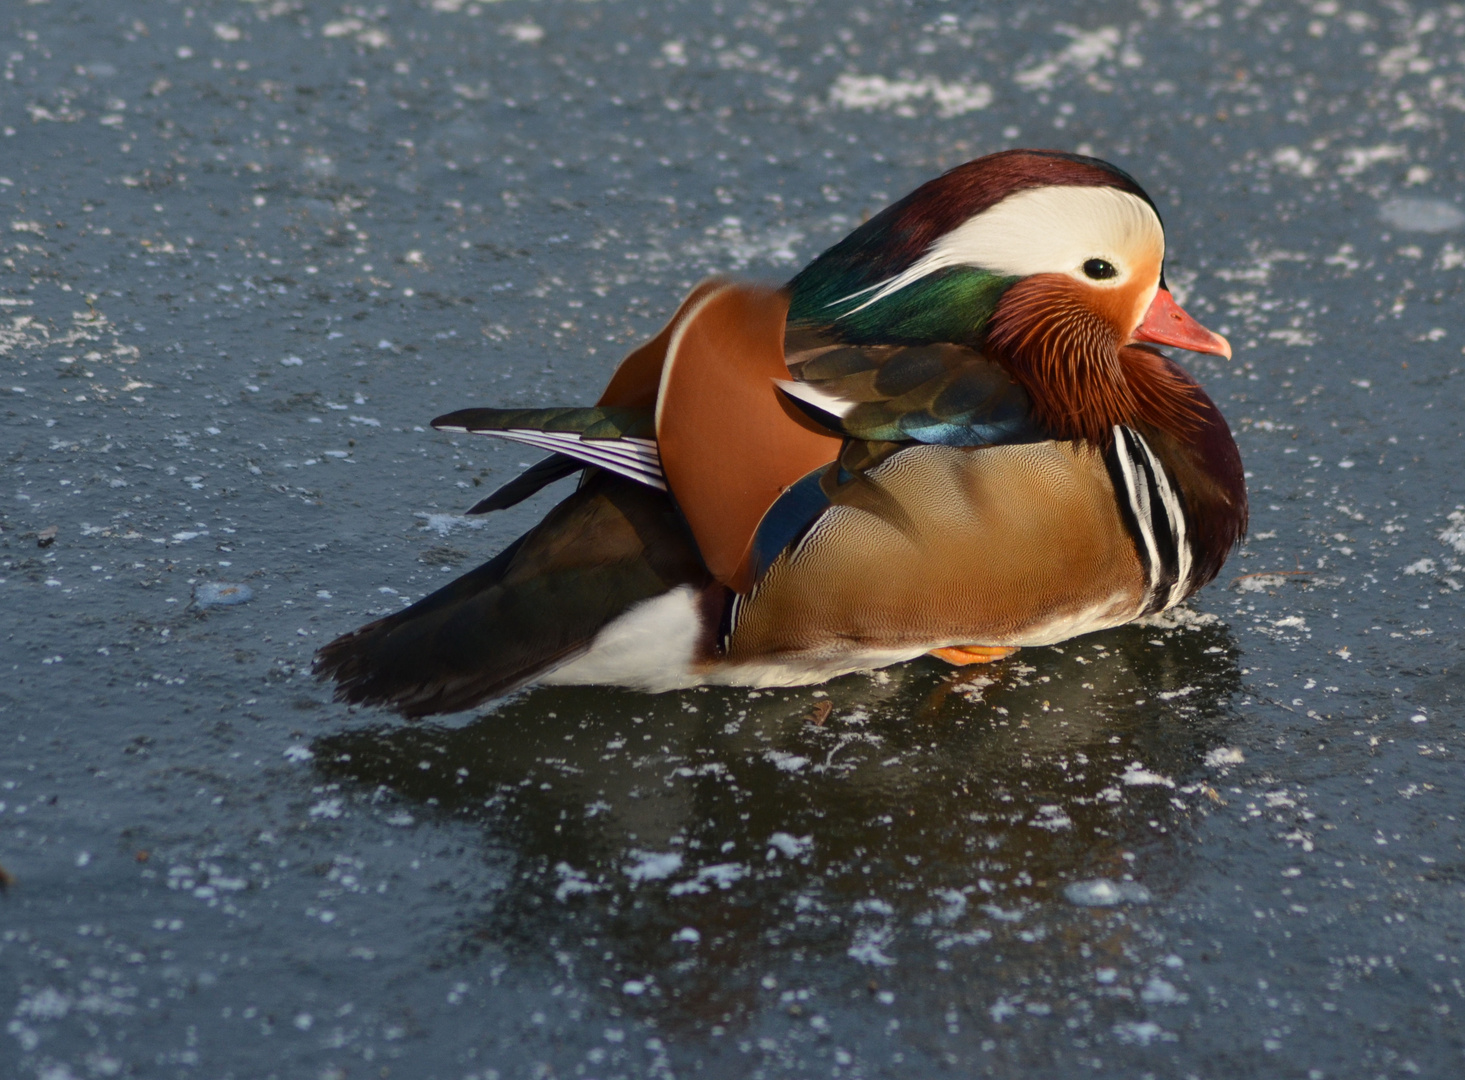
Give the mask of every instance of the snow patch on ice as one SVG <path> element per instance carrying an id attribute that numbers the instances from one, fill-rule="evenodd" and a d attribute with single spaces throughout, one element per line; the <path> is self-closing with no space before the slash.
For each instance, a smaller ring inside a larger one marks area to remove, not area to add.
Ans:
<path id="1" fill-rule="evenodd" d="M 1465 225 L 1465 211 L 1450 203 L 1442 200 L 1413 197 L 1401 197 L 1388 200 L 1380 206 L 1379 217 L 1384 223 L 1402 231 L 1434 234 L 1452 231 Z"/>
<path id="2" fill-rule="evenodd" d="M 1105 907 L 1123 904 L 1148 904 L 1152 898 L 1148 889 L 1138 883 L 1127 881 L 1115 881 L 1105 878 L 1096 878 L 1071 883 L 1064 888 L 1063 895 L 1069 902 L 1078 906 L 1094 906 Z"/>
<path id="3" fill-rule="evenodd" d="M 1341 176 L 1355 176 L 1378 164 L 1407 158 L 1407 151 L 1405 147 L 1393 144 L 1380 144 L 1372 147 L 1352 147 L 1341 150 L 1345 161 L 1337 170 Z"/>
<path id="4" fill-rule="evenodd" d="M 1174 780 L 1147 769 L 1138 760 L 1129 764 L 1124 772 L 1119 778 L 1122 783 L 1133 786 L 1153 785 L 1175 788 Z"/>
<path id="5" fill-rule="evenodd" d="M 704 867 L 699 870 L 694 878 L 674 885 L 668 890 L 668 894 L 673 896 L 708 893 L 713 887 L 725 890 L 749 873 L 747 866 L 735 862 Z"/>
<path id="6" fill-rule="evenodd" d="M 782 771 L 793 773 L 799 771 L 809 764 L 809 758 L 777 750 L 770 750 L 765 752 L 764 757 Z"/>
<path id="7" fill-rule="evenodd" d="M 928 100 L 935 104 L 940 118 L 951 118 L 986 108 L 993 99 L 992 89 L 986 83 L 944 82 L 930 75 L 916 80 L 889 79 L 880 75 L 866 76 L 847 74 L 840 76 L 830 88 L 829 97 L 832 103 L 847 109 L 857 109 L 869 112 L 887 110 L 904 117 L 914 117 L 917 113 L 914 103 Z"/>
<path id="8" fill-rule="evenodd" d="M 571 896 L 593 893 L 601 887 L 590 882 L 587 875 L 562 861 L 554 867 L 560 879 L 554 894 L 557 901 L 564 902 Z"/>
<path id="9" fill-rule="evenodd" d="M 789 833 L 780 831 L 769 836 L 767 857 L 770 861 L 780 854 L 789 859 L 797 858 L 809 851 L 813 845 L 812 835 L 796 837 Z"/>
<path id="10" fill-rule="evenodd" d="M 1058 26 L 1055 30 L 1071 39 L 1070 44 L 1046 60 L 1016 73 L 1013 80 L 1027 90 L 1051 89 L 1061 75 L 1067 72 L 1088 72 L 1102 61 L 1115 59 L 1122 39 L 1121 33 L 1117 27 L 1107 26 L 1088 31 L 1069 26 Z"/>
<path id="11" fill-rule="evenodd" d="M 1169 981 L 1158 976 L 1152 976 L 1141 990 L 1140 995 L 1141 1000 L 1147 1003 L 1167 1005 L 1182 1004 L 1188 1001 L 1188 995 L 1180 991 Z"/>
<path id="12" fill-rule="evenodd" d="M 1219 622 L 1219 617 L 1212 613 L 1196 611 L 1186 606 L 1182 605 L 1136 620 L 1136 625 L 1160 629 L 1185 629 L 1192 630 L 1210 626 Z"/>
<path id="13" fill-rule="evenodd" d="M 431 531 L 445 537 L 457 528 L 481 529 L 486 525 L 482 518 L 472 518 L 451 514 L 419 512 L 412 515 L 424 523 L 422 527 L 425 531 Z"/>
<path id="14" fill-rule="evenodd" d="M 1439 539 L 1460 554 L 1465 555 L 1465 508 L 1458 507 L 1448 515 L 1449 525 L 1438 534 Z"/>
<path id="15" fill-rule="evenodd" d="M 1245 593 L 1260 593 L 1272 588 L 1282 587 L 1286 582 L 1286 577 L 1281 574 L 1274 574 L 1260 573 L 1245 576 L 1237 582 L 1237 591 Z"/>
<path id="16" fill-rule="evenodd" d="M 685 254 L 695 259 L 711 260 L 734 270 L 742 270 L 754 263 L 766 263 L 774 265 L 791 265 L 799 262 L 798 245 L 805 237 L 799 229 L 775 228 L 759 232 L 749 231 L 739 217 L 727 216 L 717 225 L 706 227 L 703 239 L 692 241 L 683 246 Z"/>
<path id="17" fill-rule="evenodd" d="M 633 861 L 623 867 L 624 873 L 634 882 L 639 882 L 663 879 L 673 874 L 681 868 L 684 858 L 679 852 L 657 853 L 638 850 L 633 850 L 628 853 Z"/>
<path id="18" fill-rule="evenodd" d="M 1073 822 L 1059 805 L 1043 805 L 1039 807 L 1037 815 L 1027 823 L 1031 826 L 1055 832 L 1073 827 Z"/>
<path id="19" fill-rule="evenodd" d="M 1163 1029 L 1152 1021 L 1131 1021 L 1114 1025 L 1111 1030 L 1120 1043 L 1147 1046 L 1153 1041 L 1178 1042 L 1178 1036 Z"/>
<path id="20" fill-rule="evenodd" d="M 858 962 L 874 966 L 892 966 L 896 961 L 885 951 L 891 946 L 894 936 L 892 929 L 886 925 L 877 927 L 862 927 L 856 931 L 851 944 L 847 950 L 847 955 Z"/>

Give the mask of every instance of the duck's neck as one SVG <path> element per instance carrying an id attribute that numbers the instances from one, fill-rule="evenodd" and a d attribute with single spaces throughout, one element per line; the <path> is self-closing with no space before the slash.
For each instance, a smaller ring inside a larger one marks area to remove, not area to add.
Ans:
<path id="1" fill-rule="evenodd" d="M 1155 352 L 1139 346 L 1122 346 L 1115 333 L 1113 321 L 1092 308 L 1092 297 L 1063 275 L 1046 275 L 1027 279 L 1009 289 L 987 326 L 986 349 L 1028 393 L 1036 417 L 1059 439 L 1083 439 L 1102 449 L 1110 445 L 1115 425 L 1159 427 L 1183 438 L 1195 432 L 1199 422 L 1195 383 Z"/>
<path id="2" fill-rule="evenodd" d="M 1163 356 L 1143 349 L 1154 365 L 1163 367 L 1170 377 L 1189 386 L 1194 409 L 1194 423 L 1182 432 L 1168 426 L 1142 422 L 1134 426 L 1160 460 L 1181 495 L 1187 517 L 1192 563 L 1190 592 L 1214 579 L 1232 548 L 1241 540 L 1247 529 L 1249 513 L 1244 470 L 1240 455 L 1227 423 L 1215 404 L 1184 370 Z"/>
<path id="3" fill-rule="evenodd" d="M 1131 428 L 1142 436 L 1163 465 L 1183 500 L 1192 567 L 1188 582 L 1190 592 L 1210 581 L 1246 530 L 1248 519 L 1247 493 L 1239 452 L 1221 412 L 1187 372 L 1155 349 L 1118 343 L 1111 320 L 1105 319 L 1062 282 L 1027 280 L 1011 288 L 994 314 L 986 337 L 986 349 L 1028 393 L 1036 417 L 1059 439 L 1083 440 L 1110 453 L 1116 425 Z"/>

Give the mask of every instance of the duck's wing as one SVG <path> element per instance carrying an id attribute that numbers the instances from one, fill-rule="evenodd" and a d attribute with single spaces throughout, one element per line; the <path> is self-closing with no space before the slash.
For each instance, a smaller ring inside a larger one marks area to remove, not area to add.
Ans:
<path id="1" fill-rule="evenodd" d="M 918 443 L 958 446 L 999 445 L 1043 440 L 1049 436 L 1034 419 L 1027 394 L 1000 365 L 970 346 L 943 342 L 916 344 L 843 344 L 808 331 L 792 331 L 786 343 L 791 379 L 780 383 L 780 389 L 814 420 L 853 439 L 871 442 Z"/>
<path id="2" fill-rule="evenodd" d="M 440 430 L 491 435 L 552 451 L 553 455 L 473 507 L 475 513 L 513 504 L 549 483 L 589 464 L 656 488 L 669 489 L 715 579 L 745 592 L 754 580 L 754 537 L 766 512 L 803 476 L 837 458 L 844 436 L 820 426 L 777 390 L 776 383 L 792 378 L 782 356 L 788 297 L 783 290 L 715 281 L 699 284 L 658 336 L 625 358 L 595 408 L 465 409 L 435 419 L 432 425 Z"/>
<path id="3" fill-rule="evenodd" d="M 905 446 L 928 443 L 970 447 L 1034 441 L 1048 437 L 1032 418 L 1027 397 L 1001 367 L 971 348 L 952 344 L 847 346 L 807 331 L 789 334 L 787 291 L 712 280 L 697 287 L 659 334 L 623 361 L 596 407 L 583 409 L 461 410 L 433 421 L 439 429 L 494 435 L 552 451 L 554 455 L 473 508 L 477 511 L 507 506 L 583 465 L 595 465 L 650 486 L 669 489 L 714 577 L 741 594 L 747 592 L 778 552 L 801 535 L 828 505 L 836 487 L 845 500 L 860 500 L 862 474 Z"/>
<path id="4" fill-rule="evenodd" d="M 793 482 L 767 509 L 758 524 L 750 550 L 751 577 L 757 581 L 782 551 L 798 543 L 832 505 L 858 506 L 905 532 L 915 527 L 902 507 L 866 475 L 894 455 L 921 445 L 976 447 L 1038 442 L 1050 436 L 1032 417 L 1028 397 L 1001 366 L 969 347 L 950 343 L 849 345 L 816 328 L 789 329 L 784 342 L 791 378 L 776 380 L 780 395 L 821 428 L 844 437 L 836 459 Z"/>

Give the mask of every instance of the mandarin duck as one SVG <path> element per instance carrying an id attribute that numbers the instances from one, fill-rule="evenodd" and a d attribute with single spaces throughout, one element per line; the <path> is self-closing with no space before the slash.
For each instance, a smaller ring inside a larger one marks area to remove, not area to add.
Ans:
<path id="1" fill-rule="evenodd" d="M 1006 151 L 961 164 L 875 215 L 778 289 L 715 279 L 695 288 L 663 329 L 621 362 L 594 408 L 461 409 L 432 422 L 439 431 L 491 434 L 551 453 L 467 512 L 482 513 L 513 505 L 555 480 L 580 473 L 576 490 L 497 557 L 405 609 L 338 638 L 318 651 L 316 673 L 335 680 L 337 700 L 390 705 L 408 717 L 460 710 L 530 684 L 598 683 L 661 691 L 703 684 L 800 685 L 933 655 L 956 665 L 984 661 L 1127 623 L 1175 606 L 1214 578 L 1247 526 L 1247 499 L 1240 456 L 1223 416 L 1194 379 L 1155 345 L 1230 357 L 1228 342 L 1186 315 L 1165 285 L 1163 225 L 1153 202 L 1128 173 L 1097 159 L 1052 151 Z"/>

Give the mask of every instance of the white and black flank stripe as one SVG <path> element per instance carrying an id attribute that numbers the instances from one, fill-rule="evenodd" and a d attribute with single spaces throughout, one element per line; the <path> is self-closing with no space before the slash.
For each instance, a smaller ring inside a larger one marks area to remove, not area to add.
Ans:
<path id="1" fill-rule="evenodd" d="M 1158 459 L 1143 438 L 1130 428 L 1116 425 L 1109 464 L 1121 510 L 1134 537 L 1147 582 L 1143 613 L 1148 614 L 1164 610 L 1184 599 L 1192 590 L 1192 554 L 1182 499 Z"/>

